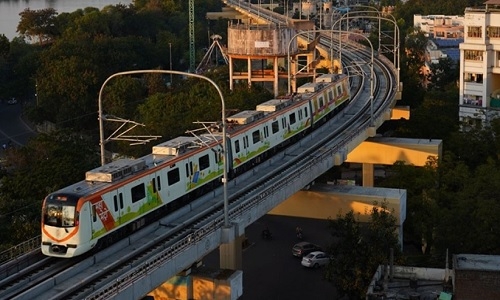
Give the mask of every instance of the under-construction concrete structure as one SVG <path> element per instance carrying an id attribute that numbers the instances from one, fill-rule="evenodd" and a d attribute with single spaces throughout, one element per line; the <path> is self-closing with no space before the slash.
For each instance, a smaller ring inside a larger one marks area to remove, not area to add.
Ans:
<path id="1" fill-rule="evenodd" d="M 292 25 L 266 24 L 234 24 L 228 27 L 228 42 L 227 55 L 229 59 L 230 89 L 233 89 L 235 81 L 246 80 L 250 86 L 255 82 L 270 82 L 275 96 L 280 94 L 280 79 L 284 83 L 281 87 L 286 91 L 288 88 L 285 83 L 289 81 L 295 91 L 296 79 L 302 77 L 314 77 L 319 57 L 316 52 L 316 41 L 313 36 L 310 41 L 297 38 L 297 25 L 301 29 L 313 28 L 314 24 L 306 20 Z M 288 64 L 290 58 L 290 71 L 293 76 L 289 79 Z"/>

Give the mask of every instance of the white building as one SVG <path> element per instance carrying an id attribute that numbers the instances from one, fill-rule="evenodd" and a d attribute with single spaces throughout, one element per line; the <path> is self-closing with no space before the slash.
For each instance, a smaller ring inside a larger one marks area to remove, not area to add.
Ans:
<path id="1" fill-rule="evenodd" d="M 464 20 L 464 16 L 452 15 L 425 15 L 415 14 L 414 17 L 414 22 L 413 26 L 419 28 L 429 37 L 436 37 L 435 32 L 435 27 L 440 27 L 444 26 L 452 28 L 462 28 Z"/>
<path id="2" fill-rule="evenodd" d="M 488 125 L 492 118 L 500 116 L 500 0 L 487 0 L 484 8 L 466 8 L 465 12 L 464 27 L 464 41 L 460 46 L 460 72 L 459 113 L 460 120 L 467 122 L 471 125 L 481 123 Z"/>

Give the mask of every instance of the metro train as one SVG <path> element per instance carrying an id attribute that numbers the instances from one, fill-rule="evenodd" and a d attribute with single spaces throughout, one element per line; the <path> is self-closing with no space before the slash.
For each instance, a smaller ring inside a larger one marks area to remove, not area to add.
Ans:
<path id="1" fill-rule="evenodd" d="M 68 258 L 83 254 L 102 245 L 106 245 L 144 225 L 152 215 L 161 216 L 170 212 L 220 185 L 224 171 L 222 134 L 220 124 L 213 124 L 206 133 L 181 136 L 152 147 L 152 153 L 136 159 L 120 159 L 86 172 L 84 180 L 58 190 L 50 194 L 44 199 L 42 208 L 41 241 L 41 248 L 43 255 Z M 248 170 L 282 148 L 300 138 L 343 108 L 350 101 L 350 88 L 347 75 L 325 74 L 318 77 L 312 82 L 300 86 L 294 94 L 267 101 L 257 106 L 255 110 L 245 110 L 226 118 L 226 146 L 228 154 L 227 172 L 229 180 Z"/>

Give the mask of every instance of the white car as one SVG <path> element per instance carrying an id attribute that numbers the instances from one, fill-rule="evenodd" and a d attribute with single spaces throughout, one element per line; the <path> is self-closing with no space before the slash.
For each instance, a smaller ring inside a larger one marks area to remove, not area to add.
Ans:
<path id="1" fill-rule="evenodd" d="M 318 268 L 320 267 L 328 264 L 330 260 L 330 258 L 326 253 L 319 251 L 314 251 L 303 257 L 301 262 L 302 266 L 308 267 L 311 268 Z"/>

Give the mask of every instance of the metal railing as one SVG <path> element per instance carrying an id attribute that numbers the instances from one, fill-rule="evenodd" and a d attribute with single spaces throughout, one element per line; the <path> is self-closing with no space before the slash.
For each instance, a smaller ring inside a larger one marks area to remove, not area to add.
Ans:
<path id="1" fill-rule="evenodd" d="M 36 250 L 40 248 L 41 241 L 41 237 L 40 235 L 25 241 L 0 253 L 0 265 L 16 259 L 17 258 L 28 253 Z"/>

